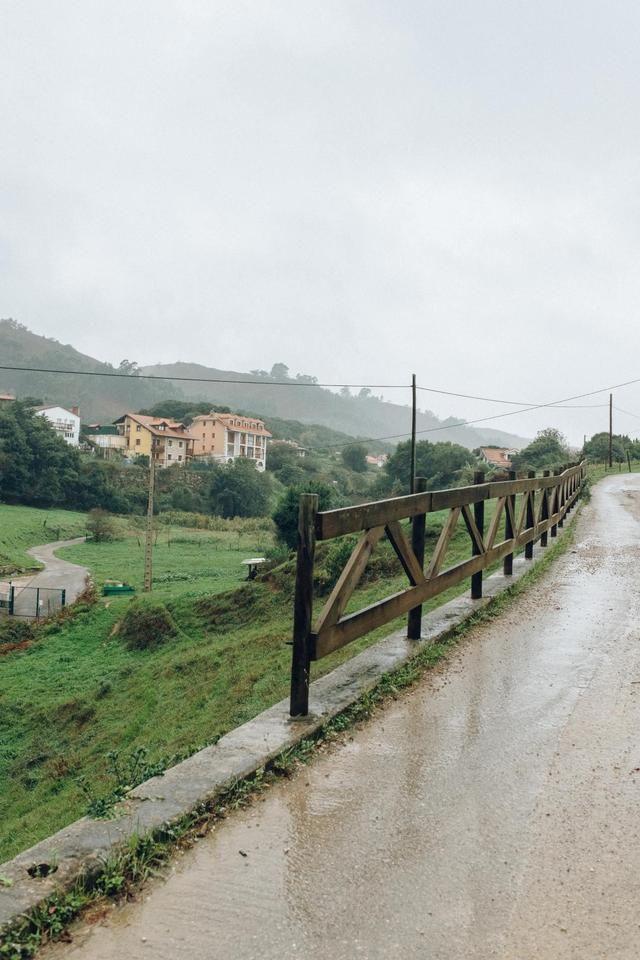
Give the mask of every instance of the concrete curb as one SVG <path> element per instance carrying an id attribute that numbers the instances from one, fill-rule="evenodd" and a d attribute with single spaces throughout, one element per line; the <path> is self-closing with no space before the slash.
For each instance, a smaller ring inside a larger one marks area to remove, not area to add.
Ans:
<path id="1" fill-rule="evenodd" d="M 10 881 L 11 886 L 0 886 L 0 932 L 55 893 L 67 890 L 80 878 L 99 874 L 103 863 L 117 852 L 131 837 L 153 833 L 210 804 L 219 795 L 316 731 L 374 687 L 383 675 L 400 667 L 415 656 L 424 646 L 437 641 L 519 580 L 536 565 L 549 550 L 535 546 L 533 561 L 515 558 L 511 578 L 496 572 L 484 580 L 484 598 L 472 601 L 467 595 L 459 597 L 424 615 L 421 641 L 407 641 L 403 631 L 397 631 L 310 685 L 310 716 L 292 721 L 288 714 L 288 701 L 284 700 L 224 736 L 214 745 L 203 749 L 159 776 L 146 781 L 133 790 L 116 818 L 109 820 L 80 819 L 0 866 L 0 876 Z M 37 864 L 55 865 L 56 870 L 45 877 L 33 878 L 27 871 Z M 558 540 L 573 523 L 575 511 L 565 519 L 564 529 L 558 529 Z"/>

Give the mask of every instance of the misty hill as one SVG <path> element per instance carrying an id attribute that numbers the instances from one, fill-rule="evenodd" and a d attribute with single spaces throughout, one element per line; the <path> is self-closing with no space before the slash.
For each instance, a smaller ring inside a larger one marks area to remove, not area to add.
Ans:
<path id="1" fill-rule="evenodd" d="M 44 403 L 55 403 L 67 407 L 79 405 L 83 421 L 113 420 L 125 410 L 150 406 L 169 396 L 180 396 L 171 384 L 140 380 L 135 377 L 112 379 L 106 377 L 68 376 L 0 370 L 0 392 L 12 393 L 19 398 L 31 397 L 40 399 Z M 111 373 L 117 373 L 118 369 L 79 352 L 69 345 L 36 334 L 12 320 L 0 320 L 0 362 L 5 365 Z"/>
<path id="2" fill-rule="evenodd" d="M 163 400 L 172 399 L 204 400 L 262 416 L 323 426 L 347 436 L 378 437 L 407 434 L 410 429 L 410 407 L 384 401 L 363 391 L 358 396 L 347 396 L 315 386 L 296 386 L 296 379 L 285 386 L 276 386 L 267 374 L 249 374 L 181 362 L 142 368 L 141 372 L 167 378 L 159 381 L 144 380 L 134 375 L 121 378 L 58 375 L 28 372 L 0 371 L 0 392 L 11 392 L 20 398 L 31 397 L 65 406 L 79 405 L 83 422 L 113 420 L 125 411 L 152 407 Z M 36 334 L 12 320 L 0 320 L 0 354 L 3 364 L 30 367 L 111 373 L 121 370 L 78 351 L 72 346 Z M 461 427 L 424 434 L 424 438 L 432 440 L 450 440 L 471 448 L 490 443 L 521 448 L 527 441 L 515 435 L 498 430 Z M 455 423 L 455 418 L 442 421 L 430 412 L 419 412 L 418 431 Z M 188 383 L 170 380 L 171 376 L 252 381 L 248 383 Z"/>
<path id="3" fill-rule="evenodd" d="M 300 386 L 298 380 L 291 380 L 291 385 L 273 385 L 273 379 L 266 375 L 261 376 L 207 367 L 194 363 L 177 363 L 144 367 L 143 372 L 165 377 L 193 377 L 232 380 L 251 380 L 251 383 L 179 383 L 184 395 L 195 400 L 206 399 L 212 402 L 259 412 L 266 417 L 272 416 L 295 419 L 302 422 L 322 424 L 352 436 L 365 437 L 382 437 L 409 433 L 411 424 L 410 406 L 382 400 L 366 391 L 349 396 L 316 386 Z M 447 424 L 460 422 L 457 418 L 439 419 L 431 411 L 417 412 L 417 431 L 441 427 L 437 432 L 424 434 L 422 438 L 434 441 L 452 441 L 471 448 L 487 444 L 520 448 L 528 442 L 522 438 L 496 429 L 477 429 L 470 427 L 454 427 L 446 429 Z"/>

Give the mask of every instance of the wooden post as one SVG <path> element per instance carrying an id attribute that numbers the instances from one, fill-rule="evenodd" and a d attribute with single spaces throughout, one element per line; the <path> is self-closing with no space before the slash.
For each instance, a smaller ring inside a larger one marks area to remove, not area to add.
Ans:
<path id="1" fill-rule="evenodd" d="M 414 517 L 412 521 L 412 549 L 422 570 L 424 567 L 426 514 L 422 513 Z M 421 636 L 422 606 L 420 605 L 409 611 L 408 618 L 408 639 L 419 640 Z M 427 479 L 423 477 L 416 477 L 415 482 L 415 492 L 421 493 L 426 491 Z"/>
<path id="2" fill-rule="evenodd" d="M 416 430 L 417 408 L 416 383 L 416 375 L 412 373 L 412 413 L 411 436 L 410 467 L 410 476 L 409 493 L 415 493 L 416 471 Z"/>
<path id="3" fill-rule="evenodd" d="M 35 605 L 36 613 L 36 619 L 39 619 L 40 596 L 40 588 L 36 588 L 36 601 Z"/>
<path id="4" fill-rule="evenodd" d="M 8 610 L 9 615 L 13 615 L 15 607 L 15 585 L 10 585 L 9 605 Z"/>
<path id="5" fill-rule="evenodd" d="M 151 592 L 153 579 L 153 522 L 154 500 L 155 470 L 153 452 L 153 439 L 152 437 L 149 461 L 149 480 L 148 503 L 145 543 L 144 572 L 144 583 L 143 592 Z"/>
<path id="6" fill-rule="evenodd" d="M 63 588 L 61 591 L 61 606 L 63 609 L 66 605 L 66 589 Z"/>
<path id="7" fill-rule="evenodd" d="M 559 510 L 560 496 L 559 486 L 556 486 L 554 499 L 555 503 L 555 508 L 554 513 L 557 513 Z M 550 532 L 551 537 L 554 538 L 557 536 L 557 524 L 553 524 L 551 527 Z M 553 472 L 553 476 L 557 476 L 561 473 L 560 469 L 556 468 Z"/>
<path id="8" fill-rule="evenodd" d="M 631 463 L 630 453 L 628 449 L 627 452 L 628 468 L 629 472 L 632 472 Z"/>
<path id="9" fill-rule="evenodd" d="M 473 505 L 474 519 L 478 530 L 482 537 L 484 534 L 484 510 L 485 506 L 484 501 L 478 501 Z M 471 595 L 472 599 L 478 599 L 482 597 L 482 588 L 483 572 L 480 570 L 471 576 Z M 485 475 L 483 471 L 475 471 L 473 479 L 474 484 L 482 484 L 485 480 Z M 472 556 L 480 555 L 480 551 L 474 540 L 472 542 Z"/>
<path id="10" fill-rule="evenodd" d="M 549 516 L 549 489 L 545 487 L 542 492 L 543 502 L 541 516 L 541 520 L 548 520 Z M 546 530 L 541 534 L 540 543 L 541 547 L 546 547 L 548 543 L 548 531 Z M 543 477 L 550 477 L 550 470 L 543 470 Z"/>
<path id="11" fill-rule="evenodd" d="M 612 450 L 613 428 L 613 396 L 611 392 L 609 402 L 609 438 L 608 459 L 608 463 L 610 470 L 612 467 Z"/>
<path id="12" fill-rule="evenodd" d="M 566 502 L 568 497 L 567 484 L 566 480 L 561 484 L 560 493 L 560 507 L 561 515 L 557 526 L 561 529 L 564 525 L 564 518 L 566 514 Z M 563 467 L 561 472 L 565 471 L 567 467 Z"/>
<path id="13" fill-rule="evenodd" d="M 533 528 L 535 521 L 535 491 L 530 491 L 527 495 L 526 518 L 526 528 L 528 529 Z M 533 559 L 534 541 L 533 539 L 525 544 L 525 559 Z M 527 475 L 530 480 L 536 477 L 536 471 L 529 471 Z"/>
<path id="14" fill-rule="evenodd" d="M 515 531 L 514 531 L 510 513 L 505 503 L 505 541 L 513 538 Z M 513 572 L 513 552 L 505 556 L 503 563 L 503 572 L 505 576 L 510 576 Z M 516 501 L 516 495 L 511 495 L 507 498 L 515 517 Z M 517 479 L 517 474 L 515 470 L 509 470 L 509 480 L 513 481 Z"/>
<path id="15" fill-rule="evenodd" d="M 303 716 L 308 714 L 309 690 L 309 677 L 311 656 L 310 637 L 312 622 L 313 594 L 313 577 L 315 546 L 315 522 L 318 509 L 318 494 L 301 494 L 299 505 L 297 559 L 294 608 L 293 641 L 290 698 L 290 716 Z"/>

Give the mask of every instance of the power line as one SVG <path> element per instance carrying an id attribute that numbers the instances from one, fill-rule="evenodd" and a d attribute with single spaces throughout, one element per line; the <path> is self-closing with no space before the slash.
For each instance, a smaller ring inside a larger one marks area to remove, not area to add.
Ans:
<path id="1" fill-rule="evenodd" d="M 636 414 L 614 405 L 614 409 L 617 411 L 632 417 L 636 419 L 640 420 L 640 416 Z"/>
<path id="2" fill-rule="evenodd" d="M 507 405 L 521 406 L 535 403 L 531 401 L 516 401 L 461 393 L 433 388 L 418 386 L 417 389 L 421 391 L 455 397 L 490 402 L 501 403 Z M 577 409 L 598 408 L 607 405 L 597 404 L 583 405 L 568 407 L 563 407 L 566 409 Z"/>
<path id="3" fill-rule="evenodd" d="M 117 378 L 188 382 L 221 383 L 245 385 L 292 386 L 306 387 L 343 388 L 409 389 L 410 384 L 375 384 L 313 383 L 301 381 L 286 381 L 196 377 L 162 376 L 146 374 L 129 374 L 110 371 L 63 370 L 50 368 L 22 367 L 11 365 L 0 365 L 0 370 L 19 372 L 34 372 L 58 375 L 99 376 Z M 420 435 L 468 426 L 542 409 L 557 408 L 564 404 L 639 383 L 640 377 L 620 383 L 575 395 L 555 401 L 527 405 L 515 410 L 420 430 L 415 432 Z M 482 397 L 418 386 L 420 390 L 468 399 L 484 400 L 488 401 L 492 398 Z M 360 438 L 367 442 L 375 442 L 399 439 L 411 435 L 407 432 L 379 437 Z M 327 444 L 308 449 L 323 449 L 327 447 L 346 446 L 355 441 L 351 440 L 334 444 Z M 491 401 L 514 405 L 517 401 L 493 400 Z M 598 407 L 603 405 L 592 405 Z"/>
<path id="4" fill-rule="evenodd" d="M 159 381 L 169 381 L 267 386 L 366 389 L 410 389 L 411 383 L 394 384 L 356 383 L 327 383 L 292 380 L 283 381 L 241 378 L 203 377 L 144 374 L 140 373 L 130 374 L 113 371 L 93 371 L 0 365 L 0 370 L 16 372 L 33 372 L 56 375 L 75 376 L 97 376 L 101 377 Z M 418 390 L 440 395 L 518 406 L 541 406 L 530 401 L 516 401 L 421 386 L 417 386 Z M 571 407 L 569 409 L 596 408 L 603 405 L 594 404 Z M 541 405 L 559 407 L 559 403 Z M 588 396 L 604 391 L 594 391 Z M 628 381 L 632 383 L 640 381 Z"/>
<path id="5" fill-rule="evenodd" d="M 459 421 L 458 423 L 448 424 L 416 431 L 420 435 L 477 424 L 541 409 L 549 409 L 568 402 L 581 399 L 635 384 L 640 383 L 640 377 L 622 383 L 549 402 L 527 406 L 518 410 L 505 412 L 471 420 Z M 374 442 L 399 439 L 407 437 L 410 433 L 403 433 L 384 437 L 366 438 L 360 438 L 368 442 Z M 349 445 L 355 441 L 349 441 L 348 443 L 330 444 L 309 449 L 323 449 L 328 447 Z"/>
<path id="6" fill-rule="evenodd" d="M 295 380 L 287 381 L 201 377 L 173 376 L 163 376 L 137 373 L 133 374 L 121 373 L 114 371 L 101 371 L 71 370 L 29 367 L 21 367 L 9 365 L 0 365 L 0 370 L 19 372 L 33 372 L 51 374 L 81 376 L 98 376 L 112 378 L 125 378 L 130 381 L 143 380 L 193 382 L 267 386 L 302 387 L 368 389 L 410 389 L 411 383 L 395 384 L 360 384 L 338 383 L 316 383 Z"/>

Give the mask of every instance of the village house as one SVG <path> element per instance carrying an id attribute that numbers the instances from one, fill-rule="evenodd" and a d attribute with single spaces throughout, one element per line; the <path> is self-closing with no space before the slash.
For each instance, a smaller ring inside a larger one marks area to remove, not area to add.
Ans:
<path id="1" fill-rule="evenodd" d="M 9 402 L 15 401 L 16 398 L 15 395 L 8 393 L 0 393 L 0 403 Z"/>
<path id="2" fill-rule="evenodd" d="M 508 470 L 512 467 L 511 457 L 517 453 L 515 449 L 492 447 L 481 447 L 479 455 L 482 460 L 494 468 Z"/>
<path id="3" fill-rule="evenodd" d="M 107 458 L 121 454 L 126 452 L 127 446 L 127 439 L 119 432 L 118 427 L 114 424 L 108 424 L 104 425 L 96 424 L 92 424 L 83 427 L 81 436 L 83 441 L 96 451 L 99 451 L 101 456 Z"/>
<path id="4" fill-rule="evenodd" d="M 252 460 L 259 471 L 264 471 L 266 466 L 267 442 L 272 436 L 261 420 L 230 413 L 218 413 L 213 411 L 209 414 L 200 415 L 194 418 L 189 430 L 193 443 L 193 456 L 222 463 L 232 462 L 238 458 L 246 458 Z"/>
<path id="5" fill-rule="evenodd" d="M 75 446 L 79 446 L 80 428 L 80 423 L 79 408 L 75 405 L 69 410 L 60 406 L 54 405 L 45 405 L 35 409 L 36 414 L 45 418 L 53 427 L 56 432 L 70 445 Z"/>
<path id="6" fill-rule="evenodd" d="M 378 455 L 367 455 L 366 460 L 367 464 L 378 468 L 382 468 L 385 464 L 389 458 L 387 454 L 380 454 Z"/>
<path id="7" fill-rule="evenodd" d="M 153 417 L 134 413 L 127 413 L 114 422 L 120 435 L 126 439 L 125 453 L 129 456 L 152 456 L 155 465 L 162 468 L 177 464 L 183 466 L 193 453 L 193 438 L 182 423 L 168 418 Z"/>
<path id="8" fill-rule="evenodd" d="M 297 456 L 301 458 L 304 458 L 308 452 L 306 448 L 302 446 L 295 441 L 290 439 L 284 439 L 276 441 L 286 445 L 294 449 Z"/>

